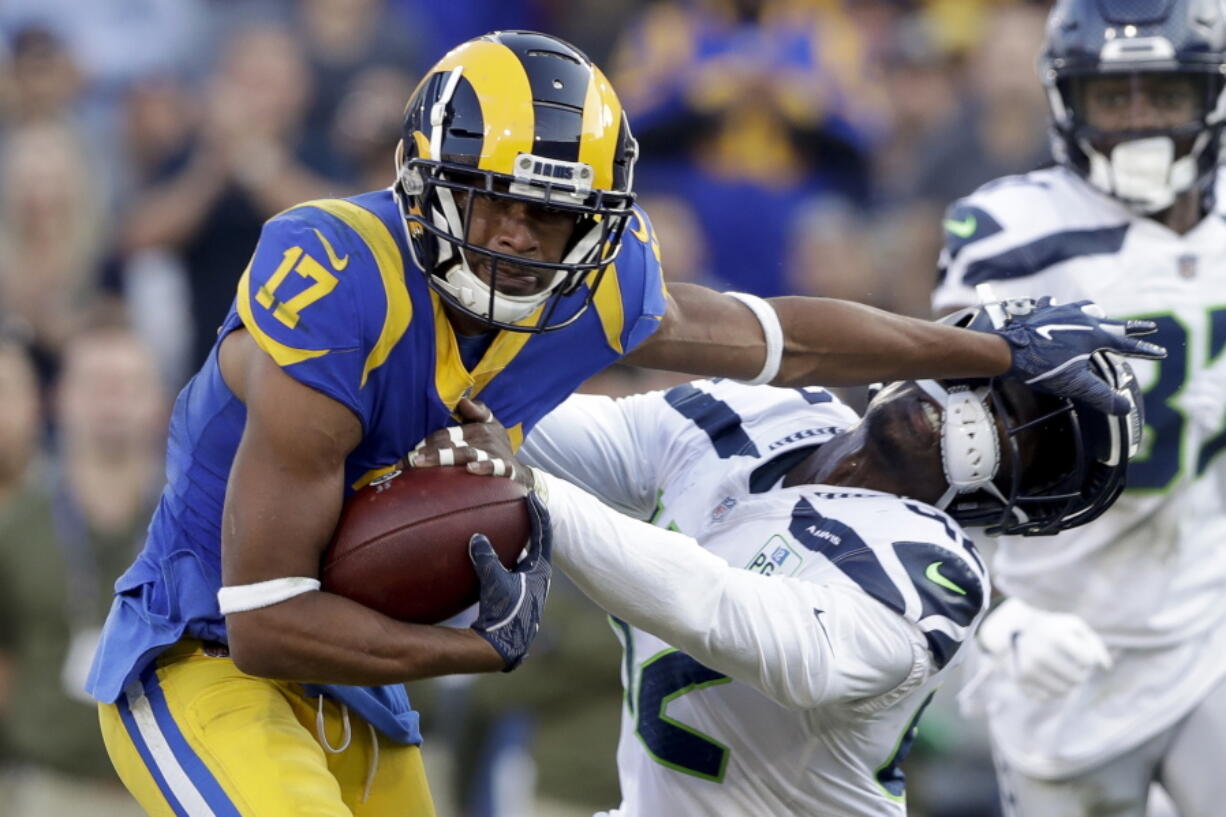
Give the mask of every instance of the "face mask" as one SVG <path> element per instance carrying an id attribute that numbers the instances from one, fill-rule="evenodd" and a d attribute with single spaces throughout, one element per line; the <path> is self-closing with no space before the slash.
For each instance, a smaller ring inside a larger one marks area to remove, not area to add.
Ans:
<path id="1" fill-rule="evenodd" d="M 1178 194 L 1191 187 L 1196 178 L 1196 150 L 1176 160 L 1174 140 L 1168 136 L 1156 136 L 1124 142 L 1112 148 L 1109 158 L 1096 150 L 1088 142 L 1081 145 L 1090 159 L 1090 182 L 1103 191 L 1144 213 L 1158 212 L 1170 206 Z"/>

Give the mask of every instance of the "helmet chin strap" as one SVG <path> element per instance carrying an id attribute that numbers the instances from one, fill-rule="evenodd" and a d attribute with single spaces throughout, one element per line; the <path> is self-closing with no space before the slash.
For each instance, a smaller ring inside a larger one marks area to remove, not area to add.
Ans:
<path id="1" fill-rule="evenodd" d="M 1096 187 L 1142 213 L 1148 214 L 1161 211 L 1171 206 L 1177 195 L 1189 189 L 1196 182 L 1198 170 L 1198 158 L 1204 147 L 1207 134 L 1201 132 L 1189 154 L 1176 159 L 1174 140 L 1168 136 L 1157 136 L 1127 141 L 1113 148 L 1109 157 L 1096 150 L 1086 139 L 1080 145 L 1090 160 L 1089 181 Z"/>
<path id="2" fill-rule="evenodd" d="M 1002 460 L 996 425 L 987 406 L 991 387 L 985 385 L 972 389 L 961 387 L 948 390 L 940 383 L 930 380 L 918 380 L 916 384 L 941 406 L 941 460 L 948 488 L 934 506 L 945 510 L 958 494 L 984 490 L 1008 504 L 994 482 Z"/>

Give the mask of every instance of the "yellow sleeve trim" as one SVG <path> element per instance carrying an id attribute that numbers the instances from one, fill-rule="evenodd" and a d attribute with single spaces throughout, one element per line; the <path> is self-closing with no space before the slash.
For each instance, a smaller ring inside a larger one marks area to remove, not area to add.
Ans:
<path id="1" fill-rule="evenodd" d="M 286 345 L 269 336 L 257 323 L 252 312 L 249 288 L 250 266 L 247 267 L 239 281 L 236 299 L 236 309 L 243 324 L 261 349 L 271 356 L 278 365 L 283 367 L 328 354 L 329 350 L 307 350 Z"/>
<path id="2" fill-rule="evenodd" d="M 322 199 L 307 202 L 302 205 L 317 208 L 334 216 L 350 227 L 365 243 L 374 257 L 385 293 L 386 313 L 377 342 L 368 354 L 364 366 L 360 386 L 364 387 L 371 372 L 386 362 L 392 350 L 406 332 L 412 317 L 412 305 L 404 278 L 404 261 L 398 245 L 387 226 L 373 213 L 354 203 L 339 199 Z M 324 242 L 331 258 L 331 246 Z"/>
<path id="3" fill-rule="evenodd" d="M 395 471 L 400 470 L 400 464 L 395 464 L 370 470 L 357 479 L 351 486 L 352 490 L 357 491 L 374 481 Z"/>

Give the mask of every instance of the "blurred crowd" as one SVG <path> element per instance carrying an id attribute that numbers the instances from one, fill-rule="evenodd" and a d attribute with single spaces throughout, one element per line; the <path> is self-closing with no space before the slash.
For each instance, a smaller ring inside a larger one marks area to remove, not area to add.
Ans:
<path id="1" fill-rule="evenodd" d="M 497 27 L 541 29 L 569 39 L 605 68 L 622 98 L 642 151 L 635 184 L 661 238 L 666 276 L 769 296 L 789 293 L 850 298 L 912 315 L 927 315 L 945 205 L 989 179 L 1047 163 L 1046 108 L 1034 69 L 1047 3 L 1022 0 L 446 0 L 7 0 L 0 8 L 0 804 L 0 813 L 134 815 L 110 768 L 81 682 L 115 577 L 134 555 L 160 488 L 165 425 L 173 396 L 205 357 L 265 219 L 296 202 L 388 186 L 404 104 L 422 72 L 454 44 Z M 415 686 L 441 815 L 587 814 L 618 800 L 614 756 L 619 714 L 618 646 L 602 616 L 575 591 L 562 585 L 554 595 L 532 660 L 511 676 L 449 679 Z M 992 775 L 968 726 L 938 711 L 925 720 L 910 785 L 914 814 L 936 817 L 995 814 Z M 670 384 L 670 378 L 616 366 L 588 386 L 614 395 Z"/>

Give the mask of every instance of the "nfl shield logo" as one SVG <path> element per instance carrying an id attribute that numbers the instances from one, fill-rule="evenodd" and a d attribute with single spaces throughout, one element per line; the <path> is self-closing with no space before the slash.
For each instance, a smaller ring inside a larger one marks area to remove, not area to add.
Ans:
<path id="1" fill-rule="evenodd" d="M 1190 279 L 1196 277 L 1198 270 L 1198 259 L 1196 255 L 1192 254 L 1185 254 L 1179 256 L 1177 260 L 1177 271 L 1181 278 Z"/>
<path id="2" fill-rule="evenodd" d="M 720 522 L 732 508 L 737 504 L 737 499 L 730 497 L 726 497 L 721 502 L 712 512 L 710 517 L 712 522 Z"/>

